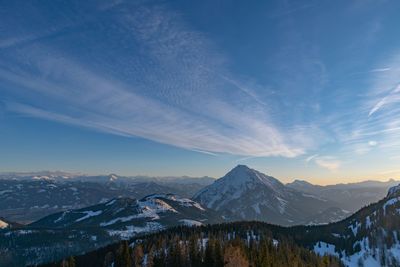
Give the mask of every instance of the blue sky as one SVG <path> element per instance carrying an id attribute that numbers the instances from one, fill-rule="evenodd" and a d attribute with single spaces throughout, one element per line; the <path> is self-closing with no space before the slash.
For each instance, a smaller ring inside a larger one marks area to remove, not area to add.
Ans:
<path id="1" fill-rule="evenodd" d="M 246 164 L 285 181 L 299 178 L 322 184 L 369 179 L 395 178 L 400 176 L 400 118 L 400 38 L 398 34 L 400 1 L 255 1 L 250 4 L 242 1 L 122 1 L 3 1 L 0 7 L 0 171 L 58 170 L 103 173 L 163 175 L 221 176 L 236 164 Z"/>

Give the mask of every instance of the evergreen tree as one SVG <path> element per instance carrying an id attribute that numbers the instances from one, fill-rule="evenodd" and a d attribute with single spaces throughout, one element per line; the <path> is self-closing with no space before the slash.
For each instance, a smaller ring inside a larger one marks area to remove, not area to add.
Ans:
<path id="1" fill-rule="evenodd" d="M 206 246 L 204 258 L 204 264 L 205 266 L 209 266 L 211 267 L 215 266 L 214 244 L 214 240 L 213 240 L 209 238 L 209 239 Z"/>
<path id="2" fill-rule="evenodd" d="M 129 246 L 127 241 L 123 241 L 119 248 L 117 252 L 117 255 L 115 263 L 115 267 L 131 267 L 132 263 L 131 262 L 131 255 Z"/>
<path id="3" fill-rule="evenodd" d="M 111 267 L 114 262 L 114 253 L 110 251 L 111 252 L 107 252 L 105 255 L 103 263 L 103 267 Z"/>
<path id="4" fill-rule="evenodd" d="M 214 245 L 214 267 L 222 267 L 224 266 L 222 250 L 221 245 L 218 239 L 216 239 Z"/>
<path id="5" fill-rule="evenodd" d="M 193 267 L 200 267 L 202 263 L 201 261 L 200 248 L 198 244 L 199 242 L 198 238 L 200 238 L 196 235 L 194 235 L 190 237 L 189 244 L 189 250 L 190 266 Z"/>
<path id="6" fill-rule="evenodd" d="M 224 266 L 227 267 L 247 267 L 249 266 L 249 262 L 243 252 L 240 246 L 236 245 L 230 245 L 226 247 L 224 255 Z"/>
<path id="7" fill-rule="evenodd" d="M 75 263 L 75 258 L 72 256 L 68 258 L 68 267 L 75 267 L 76 266 Z"/>
<path id="8" fill-rule="evenodd" d="M 133 266 L 136 267 L 142 267 L 143 255 L 144 257 L 143 249 L 141 245 L 136 245 L 133 251 Z"/>

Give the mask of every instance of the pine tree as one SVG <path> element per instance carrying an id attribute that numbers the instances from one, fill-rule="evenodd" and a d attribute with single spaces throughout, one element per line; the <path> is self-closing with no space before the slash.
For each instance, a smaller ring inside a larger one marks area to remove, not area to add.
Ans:
<path id="1" fill-rule="evenodd" d="M 103 267 L 111 267 L 114 261 L 114 253 L 110 251 L 111 252 L 106 253 L 104 259 L 103 263 Z"/>
<path id="2" fill-rule="evenodd" d="M 117 252 L 116 262 L 115 263 L 115 267 L 131 267 L 131 255 L 129 246 L 127 241 L 123 241 L 119 248 Z"/>
<path id="3" fill-rule="evenodd" d="M 189 250 L 190 266 L 193 267 L 198 267 L 201 265 L 201 261 L 200 248 L 198 245 L 198 237 L 195 235 L 194 235 L 190 237 L 189 244 Z"/>
<path id="4" fill-rule="evenodd" d="M 133 251 L 133 266 L 136 267 L 142 267 L 143 255 L 144 257 L 143 249 L 141 245 L 136 245 Z"/>
<path id="5" fill-rule="evenodd" d="M 170 250 L 168 254 L 168 261 L 167 259 L 168 266 L 175 267 L 183 266 L 182 265 L 182 258 L 181 249 L 179 243 L 179 241 L 175 240 L 173 241 L 170 247 Z"/>
<path id="6" fill-rule="evenodd" d="M 204 265 L 206 266 L 213 267 L 215 263 L 214 258 L 214 242 L 210 237 L 209 239 L 206 246 L 204 258 Z"/>
<path id="7" fill-rule="evenodd" d="M 217 267 L 222 267 L 224 266 L 223 257 L 221 249 L 221 245 L 218 239 L 216 239 L 214 245 L 214 266 Z"/>
<path id="8" fill-rule="evenodd" d="M 75 258 L 72 256 L 68 258 L 68 267 L 75 267 L 76 266 L 75 263 Z"/>
<path id="9" fill-rule="evenodd" d="M 249 266 L 249 262 L 243 252 L 240 246 L 236 245 L 230 245 L 226 247 L 224 254 L 224 266 L 227 267 L 247 267 Z"/>

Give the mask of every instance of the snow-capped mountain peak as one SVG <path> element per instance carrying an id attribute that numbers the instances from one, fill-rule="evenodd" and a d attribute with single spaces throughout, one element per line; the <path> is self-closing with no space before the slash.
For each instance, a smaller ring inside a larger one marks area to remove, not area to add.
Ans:
<path id="1" fill-rule="evenodd" d="M 272 189 L 279 189 L 284 185 L 280 181 L 270 176 L 268 176 L 256 170 L 252 169 L 245 165 L 238 165 L 229 172 L 221 179 L 228 180 L 231 185 L 236 186 L 242 186 L 251 183 L 262 183 Z"/>
<path id="2" fill-rule="evenodd" d="M 212 208 L 219 211 L 223 206 L 236 200 L 240 202 L 246 199 L 248 193 L 261 188 L 266 188 L 271 193 L 268 195 L 282 195 L 282 190 L 285 186 L 274 178 L 261 173 L 244 165 L 238 165 L 230 171 L 223 177 L 217 180 L 212 184 L 206 187 L 195 195 L 193 199 L 200 201 L 200 203 L 205 204 L 208 208 Z"/>
<path id="3" fill-rule="evenodd" d="M 109 181 L 112 182 L 118 180 L 118 176 L 115 174 L 110 174 L 109 177 Z"/>
<path id="4" fill-rule="evenodd" d="M 301 220 L 308 224 L 308 217 L 311 217 L 313 212 L 323 211 L 332 207 L 333 204 L 309 194 L 303 194 L 284 185 L 279 180 L 243 165 L 238 165 L 230 171 L 223 177 L 217 180 L 197 193 L 193 199 L 206 207 L 220 212 L 228 220 L 260 220 L 278 224 L 289 225 L 296 221 Z"/>

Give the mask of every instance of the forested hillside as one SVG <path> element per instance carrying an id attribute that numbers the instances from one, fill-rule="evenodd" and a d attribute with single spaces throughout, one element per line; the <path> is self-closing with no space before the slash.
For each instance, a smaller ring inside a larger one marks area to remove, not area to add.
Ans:
<path id="1" fill-rule="evenodd" d="M 197 227 L 178 227 L 165 231 L 129 241 L 125 241 L 81 256 L 67 259 L 61 262 L 46 265 L 42 267 L 65 266 L 63 267 L 82 266 L 86 267 L 95 266 L 113 266 L 117 267 L 138 266 L 146 266 L 150 267 L 161 266 L 180 267 L 178 266 L 209 267 L 230 266 L 234 267 L 249 266 L 265 266 L 272 267 L 291 266 L 330 267 L 343 266 L 338 257 L 328 256 L 319 256 L 313 252 L 297 245 L 292 239 L 281 232 L 284 228 L 256 222 L 242 222 L 236 223 Z M 281 229 L 274 232 L 274 228 Z"/>

